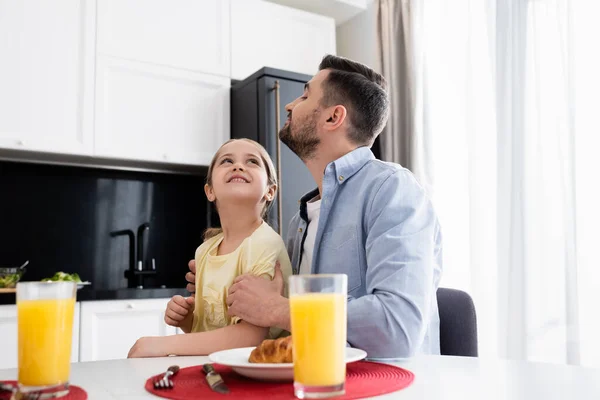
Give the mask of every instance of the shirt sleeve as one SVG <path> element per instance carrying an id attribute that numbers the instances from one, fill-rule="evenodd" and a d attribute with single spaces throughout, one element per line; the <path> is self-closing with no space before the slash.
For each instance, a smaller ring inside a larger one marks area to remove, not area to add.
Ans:
<path id="1" fill-rule="evenodd" d="M 424 191 L 407 171 L 399 170 L 384 181 L 373 198 L 371 206 L 367 209 L 366 224 L 368 230 L 366 238 L 366 249 L 367 267 L 366 276 L 367 294 L 358 298 L 348 298 L 348 344 L 366 350 L 370 357 L 410 357 L 421 347 L 429 322 L 437 284 L 437 256 L 441 250 L 439 225 L 432 206 Z"/>
<path id="2" fill-rule="evenodd" d="M 278 238 L 265 245 L 264 250 L 257 254 L 254 259 L 248 261 L 252 264 L 249 266 L 249 272 L 253 275 L 263 277 L 267 279 L 271 279 L 274 277 L 275 267 L 275 263 L 279 260 L 284 282 L 284 294 L 287 298 L 287 284 L 288 278 L 292 273 L 291 263 L 290 262 L 285 245 L 282 239 Z M 238 317 L 232 317 L 232 323 L 238 323 L 241 319 Z"/>

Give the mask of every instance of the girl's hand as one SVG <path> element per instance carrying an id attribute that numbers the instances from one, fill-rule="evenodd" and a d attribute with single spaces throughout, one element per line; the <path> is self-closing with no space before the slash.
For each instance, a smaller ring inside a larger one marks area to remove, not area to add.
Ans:
<path id="1" fill-rule="evenodd" d="M 128 354 L 128 358 L 160 357 L 168 356 L 168 353 L 165 348 L 165 342 L 164 337 L 142 337 L 136 341 L 136 342 L 130 350 Z"/>
<path id="2" fill-rule="evenodd" d="M 185 298 L 179 295 L 176 295 L 168 302 L 164 320 L 167 325 L 181 328 L 184 332 L 188 333 L 191 331 L 193 323 L 193 316 L 195 305 L 195 299 L 194 295 Z"/>

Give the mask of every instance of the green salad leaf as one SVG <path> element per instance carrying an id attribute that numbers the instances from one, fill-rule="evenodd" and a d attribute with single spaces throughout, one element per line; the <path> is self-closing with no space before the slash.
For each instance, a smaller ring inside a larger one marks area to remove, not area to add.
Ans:
<path id="1" fill-rule="evenodd" d="M 10 274 L 0 277 L 0 288 L 13 288 L 20 279 L 20 274 L 16 273 L 17 274 Z"/>
<path id="2" fill-rule="evenodd" d="M 58 272 L 57 272 L 50 278 L 43 279 L 42 281 L 64 281 L 81 282 L 81 280 L 78 274 L 76 273 L 70 274 L 60 271 Z"/>

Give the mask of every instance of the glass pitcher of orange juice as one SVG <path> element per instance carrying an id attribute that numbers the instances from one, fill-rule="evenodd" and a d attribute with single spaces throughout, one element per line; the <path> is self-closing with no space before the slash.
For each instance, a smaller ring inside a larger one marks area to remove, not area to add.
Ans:
<path id="1" fill-rule="evenodd" d="M 321 398 L 337 396 L 345 393 L 346 364 L 345 359 L 347 315 L 347 276 L 343 274 L 324 274 L 322 275 L 296 275 L 289 278 L 291 329 L 293 348 L 294 370 L 294 390 L 297 398 Z"/>
<path id="2" fill-rule="evenodd" d="M 18 353 L 18 375 L 19 391 L 25 393 L 33 391 L 56 392 L 68 390 L 69 379 L 73 320 L 77 287 L 75 282 L 18 282 L 17 287 Z"/>

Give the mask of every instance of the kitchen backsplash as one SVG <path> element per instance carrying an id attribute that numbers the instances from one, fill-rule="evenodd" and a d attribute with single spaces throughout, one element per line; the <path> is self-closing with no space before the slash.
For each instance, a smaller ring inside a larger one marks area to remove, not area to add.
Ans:
<path id="1" fill-rule="evenodd" d="M 128 287 L 124 272 L 129 266 L 129 242 L 127 236 L 110 237 L 112 232 L 129 228 L 136 233 L 141 224 L 148 222 L 151 227 L 146 231 L 145 258 L 149 264 L 143 268 L 150 268 L 150 259 L 155 258 L 157 274 L 153 277 L 145 279 L 145 286 L 184 287 L 188 261 L 192 258 L 207 225 L 207 217 L 210 211 L 203 190 L 204 176 L 149 173 L 10 162 L 0 162 L 0 266 L 18 266 L 26 260 L 31 260 L 23 280 L 37 280 L 51 276 L 57 271 L 78 273 L 82 279 L 91 281 L 94 290 L 110 290 Z"/>

